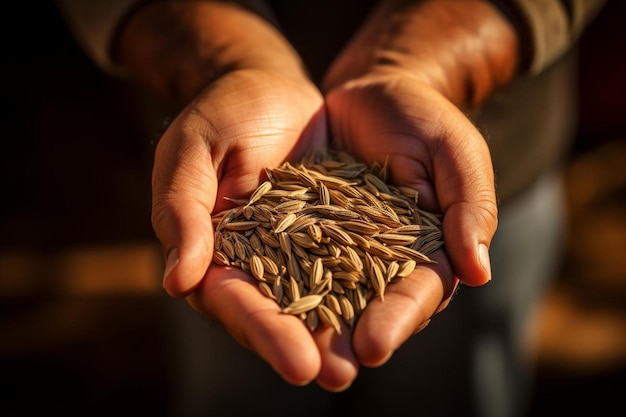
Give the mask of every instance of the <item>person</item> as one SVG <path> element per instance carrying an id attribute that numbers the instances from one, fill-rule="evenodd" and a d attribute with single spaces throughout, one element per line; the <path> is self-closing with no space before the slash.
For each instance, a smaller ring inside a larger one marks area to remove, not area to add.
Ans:
<path id="1" fill-rule="evenodd" d="M 465 380 L 460 388 L 449 372 L 441 383 L 434 384 L 436 370 L 460 353 L 475 375 L 471 379 L 480 415 L 522 415 L 528 396 L 528 370 L 518 362 L 529 311 L 552 272 L 558 253 L 562 206 L 559 196 L 559 170 L 575 127 L 574 44 L 605 1 L 448 0 L 349 2 L 350 7 L 367 10 L 367 17 L 332 60 L 318 83 L 310 74 L 303 51 L 296 49 L 285 34 L 291 22 L 281 19 L 278 2 L 242 1 L 114 1 L 82 2 L 61 0 L 57 2 L 75 35 L 101 69 L 115 76 L 129 77 L 177 106 L 177 114 L 156 146 L 152 186 L 152 224 L 166 256 L 163 286 L 169 296 L 185 299 L 197 315 L 219 324 L 209 340 L 189 339 L 189 368 L 196 371 L 196 385 L 186 385 L 183 393 L 189 416 L 203 408 L 215 411 L 264 406 L 290 414 L 298 405 L 302 415 L 369 413 L 423 409 L 427 394 L 415 399 L 411 392 L 417 386 L 426 393 L 436 389 L 457 398 L 471 390 Z M 418 268 L 410 277 L 389 288 L 384 302 L 371 301 L 353 332 L 338 334 L 323 328 L 312 333 L 295 318 L 279 314 L 279 307 L 255 289 L 247 273 L 212 265 L 213 239 L 211 215 L 229 207 L 225 197 L 244 198 L 258 186 L 264 168 L 301 157 L 311 148 L 331 145 L 343 149 L 368 163 L 388 158 L 390 182 L 417 189 L 421 208 L 442 213 L 445 248 L 434 255 L 437 264 Z M 454 337 L 438 339 L 437 356 L 419 351 L 427 336 L 413 338 L 447 307 L 458 283 L 475 288 L 467 292 L 476 320 L 473 333 L 461 341 Z M 279 384 L 260 366 L 242 375 L 241 367 L 225 368 L 219 355 L 228 356 L 230 367 L 242 353 L 231 354 L 221 328 L 239 344 L 257 355 L 288 384 Z M 316 48 L 326 48 L 324 21 L 317 22 L 313 38 Z M 444 414 L 454 404 L 435 394 L 433 409 Z M 251 399 L 238 404 L 233 399 L 244 395 Z M 369 367 L 381 370 L 368 379 Z M 260 403 L 272 394 L 277 402 Z M 314 380 L 321 389 L 309 388 Z"/>

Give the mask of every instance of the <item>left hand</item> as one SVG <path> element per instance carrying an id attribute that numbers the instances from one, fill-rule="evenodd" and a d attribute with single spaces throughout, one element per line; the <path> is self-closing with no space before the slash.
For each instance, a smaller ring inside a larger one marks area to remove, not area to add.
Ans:
<path id="1" fill-rule="evenodd" d="M 383 363 L 413 334 L 425 327 L 434 314 L 445 308 L 459 281 L 473 286 L 485 284 L 490 279 L 489 260 L 486 251 L 496 228 L 497 218 L 493 172 L 488 148 L 483 138 L 474 126 L 456 106 L 433 88 L 402 72 L 392 70 L 363 76 L 340 85 L 327 93 L 328 122 L 336 145 L 368 163 L 377 161 L 382 165 L 387 159 L 390 182 L 418 189 L 420 208 L 444 214 L 443 227 L 445 239 L 445 250 L 440 250 L 431 255 L 437 264 L 419 266 L 412 275 L 388 287 L 384 301 L 372 300 L 358 322 L 353 338 L 353 348 L 360 363 L 367 366 L 377 366 Z"/>

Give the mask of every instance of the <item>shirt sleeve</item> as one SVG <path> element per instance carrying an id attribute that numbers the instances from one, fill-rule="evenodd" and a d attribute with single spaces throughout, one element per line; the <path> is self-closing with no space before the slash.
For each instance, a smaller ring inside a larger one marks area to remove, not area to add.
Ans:
<path id="1" fill-rule="evenodd" d="M 492 0 L 493 4 L 500 9 L 516 28 L 520 36 L 521 44 L 522 70 L 535 74 L 543 70 L 566 52 L 578 38 L 584 29 L 592 20 L 607 0 Z"/>
<path id="2" fill-rule="evenodd" d="M 119 76 L 124 76 L 125 72 L 113 62 L 111 55 L 111 49 L 117 29 L 125 17 L 142 1 L 140 0 L 56 0 L 57 6 L 76 40 L 96 65 L 109 74 Z"/>

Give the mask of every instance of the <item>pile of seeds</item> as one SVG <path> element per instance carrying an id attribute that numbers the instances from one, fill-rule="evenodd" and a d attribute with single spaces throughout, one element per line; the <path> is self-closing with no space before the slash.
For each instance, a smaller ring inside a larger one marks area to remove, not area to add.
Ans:
<path id="1" fill-rule="evenodd" d="M 276 169 L 266 169 L 267 178 L 246 201 L 231 199 L 237 206 L 214 215 L 215 237 L 214 263 L 237 267 L 255 276 L 261 293 L 277 302 L 285 313 L 299 316 L 312 332 L 321 324 L 331 326 L 341 334 L 340 319 L 352 329 L 372 296 L 384 300 L 385 289 L 389 284 L 410 274 L 418 263 L 434 262 L 427 256 L 443 244 L 441 217 L 417 208 L 417 192 L 413 189 L 387 184 L 387 166 L 376 164 L 369 166 L 357 161 L 347 153 L 326 149 L 313 152 L 297 164 L 285 163 Z"/>

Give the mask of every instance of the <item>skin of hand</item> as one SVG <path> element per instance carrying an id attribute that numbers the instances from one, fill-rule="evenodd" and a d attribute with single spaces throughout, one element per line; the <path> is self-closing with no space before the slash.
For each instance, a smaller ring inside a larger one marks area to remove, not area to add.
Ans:
<path id="1" fill-rule="evenodd" d="M 125 24 L 118 39 L 118 60 L 150 88 L 182 106 L 182 110 L 157 144 L 153 174 L 153 226 L 167 256 L 164 286 L 169 295 L 185 298 L 197 312 L 220 323 L 240 344 L 260 354 L 289 384 L 306 384 L 314 379 L 323 389 L 344 390 L 357 376 L 359 363 L 372 367 L 384 363 L 409 336 L 424 327 L 435 312 L 445 308 L 458 278 L 471 285 L 480 285 L 489 280 L 487 256 L 477 243 L 486 249 L 496 228 L 496 209 L 489 153 L 481 136 L 458 108 L 466 97 L 455 95 L 464 84 L 450 78 L 436 79 L 426 77 L 437 64 L 395 51 L 395 41 L 404 39 L 402 30 L 390 38 L 392 47 L 377 47 L 385 25 L 369 25 L 333 66 L 325 84 L 332 134 L 340 145 L 369 161 L 388 154 L 393 182 L 417 187 L 424 208 L 443 211 L 447 250 L 434 255 L 435 267 L 419 267 L 412 277 L 390 289 L 384 303 L 372 301 L 352 336 L 346 327 L 340 336 L 325 327 L 311 334 L 297 317 L 281 314 L 278 306 L 258 291 L 252 278 L 238 269 L 212 266 L 213 234 L 210 215 L 229 206 L 224 197 L 243 198 L 253 191 L 262 179 L 263 168 L 274 166 L 328 140 L 323 97 L 308 79 L 295 52 L 272 26 L 255 14 L 227 2 L 151 2 L 139 9 Z M 388 3 L 374 14 L 373 22 L 396 22 L 398 5 Z M 379 50 L 385 55 L 372 65 L 371 55 Z M 472 100 L 489 90 L 476 87 Z M 421 16 L 419 8 L 411 16 Z"/>
<path id="2" fill-rule="evenodd" d="M 230 4 L 206 2 L 155 2 L 145 6 L 130 19 L 120 36 L 118 58 L 152 89 L 183 105 L 183 109 L 170 125 L 158 143 L 153 170 L 153 226 L 166 254 L 165 289 L 173 297 L 183 297 L 200 314 L 222 325 L 241 345 L 254 351 L 267 362 L 290 384 L 301 385 L 314 380 L 328 390 L 341 390 L 357 376 L 358 364 L 351 347 L 350 333 L 347 328 L 340 336 L 328 327 L 311 334 L 298 317 L 283 314 L 276 303 L 261 294 L 253 278 L 240 270 L 211 264 L 214 239 L 211 215 L 229 207 L 229 201 L 223 198 L 246 198 L 263 179 L 264 168 L 277 166 L 286 160 L 300 158 L 306 150 L 327 144 L 327 136 L 323 97 L 304 72 L 297 55 L 274 28 L 255 14 Z M 170 45 L 171 32 L 163 28 L 175 28 L 179 34 L 183 27 L 192 41 L 181 41 L 180 37 Z M 184 50 L 188 44 L 197 45 L 198 50 Z M 162 61 L 164 50 L 173 54 Z"/>
<path id="3" fill-rule="evenodd" d="M 373 300 L 360 318 L 354 333 L 353 347 L 360 364 L 379 367 L 406 339 L 426 326 L 433 315 L 445 309 L 459 280 L 469 286 L 483 285 L 491 279 L 488 248 L 497 226 L 497 209 L 493 170 L 488 147 L 485 140 L 463 111 L 478 105 L 495 90 L 513 77 L 516 67 L 517 39 L 512 27 L 491 5 L 483 1 L 432 0 L 423 2 L 393 1 L 383 2 L 329 70 L 324 85 L 329 126 L 336 145 L 369 162 L 388 163 L 390 182 L 418 189 L 420 206 L 426 210 L 444 213 L 443 228 L 446 248 L 433 256 L 439 262 L 434 266 L 421 266 L 409 277 L 389 287 L 384 302 Z"/>

